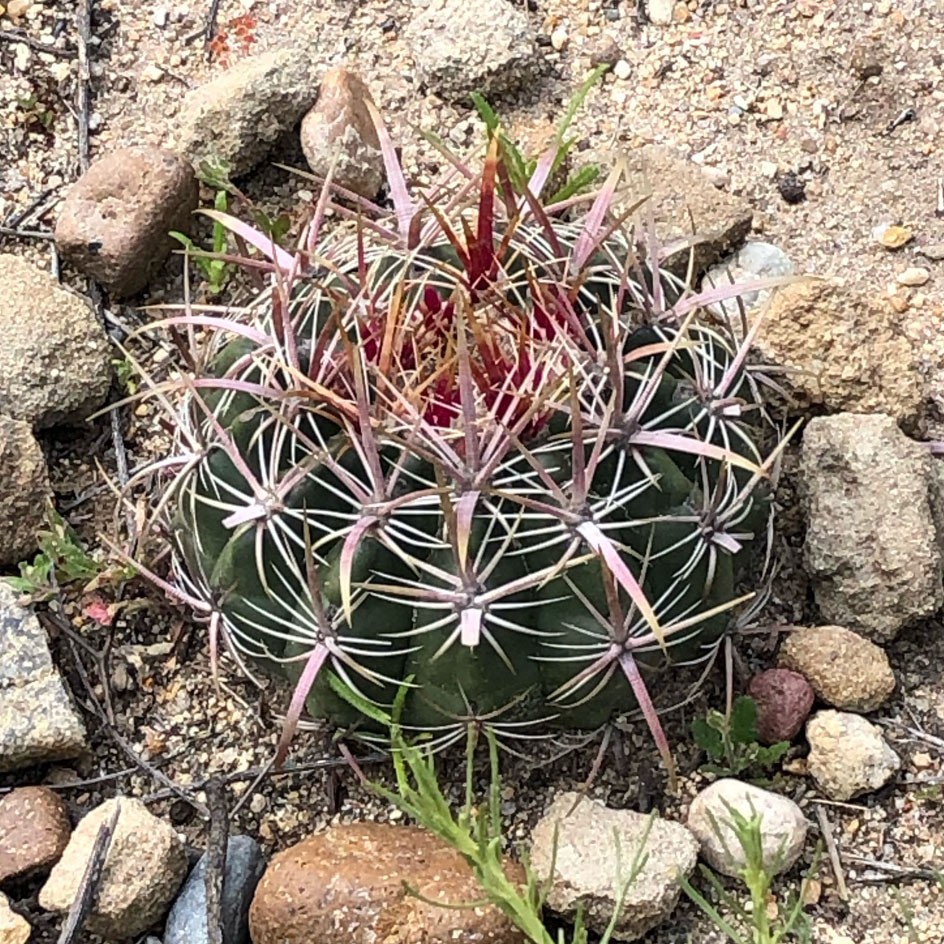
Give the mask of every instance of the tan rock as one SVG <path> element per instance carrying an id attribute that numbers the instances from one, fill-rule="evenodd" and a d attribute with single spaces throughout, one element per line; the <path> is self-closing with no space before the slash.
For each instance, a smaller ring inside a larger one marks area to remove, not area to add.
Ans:
<path id="1" fill-rule="evenodd" d="M 0 412 L 0 480 L 5 485 L 0 492 L 0 565 L 14 565 L 26 558 L 36 550 L 38 532 L 44 525 L 47 502 L 53 498 L 43 454 L 28 423 L 13 419 Z"/>
<path id="2" fill-rule="evenodd" d="M 258 886 L 250 912 L 250 931 L 254 944 L 307 944 L 318 941 L 342 941 L 346 944 L 467 944 L 524 944 L 524 936 L 493 906 L 468 909 L 438 908 L 405 893 L 402 883 L 406 880 L 422 897 L 451 904 L 480 901 L 483 893 L 462 857 L 438 838 L 420 828 L 371 823 L 334 826 L 275 855 Z M 508 876 L 523 883 L 525 874 L 519 865 L 508 862 Z"/>
<path id="3" fill-rule="evenodd" d="M 901 330 L 901 324 L 881 299 L 834 282 L 808 280 L 782 287 L 774 293 L 756 340 L 756 348 L 765 360 L 793 370 L 781 378 L 801 406 L 821 405 L 834 412 L 886 413 L 905 423 L 916 421 L 926 392 L 919 370 L 917 348 Z"/>
<path id="4" fill-rule="evenodd" d="M 0 944 L 26 944 L 31 934 L 31 926 L 23 917 L 12 910 L 8 900 L 4 894 L 0 892 Z"/>
<path id="5" fill-rule="evenodd" d="M 825 795 L 833 800 L 844 801 L 878 790 L 885 786 L 901 768 L 901 760 L 884 740 L 880 729 L 859 715 L 831 710 L 824 710 L 813 715 L 808 723 L 806 732 L 810 747 L 808 762 L 809 772 Z"/>
<path id="6" fill-rule="evenodd" d="M 0 380 L 0 412 L 42 428 L 83 419 L 103 402 L 109 391 L 112 379 L 111 346 L 90 305 L 80 296 L 60 286 L 52 275 L 20 257 L 10 254 L 0 254 Z"/>
<path id="7" fill-rule="evenodd" d="M 184 847 L 171 826 L 149 812 L 139 800 L 119 797 L 105 802 L 84 817 L 77 826 L 60 861 L 53 869 L 39 896 L 40 905 L 49 911 L 64 912 L 70 908 L 88 864 L 100 827 L 110 822 L 117 806 L 120 810 L 104 867 L 102 881 L 86 925 L 88 931 L 109 939 L 122 940 L 141 934 L 164 914 L 186 875 L 187 859 Z"/>
<path id="8" fill-rule="evenodd" d="M 896 681 L 886 653 L 877 645 L 845 627 L 837 626 L 815 626 L 795 630 L 786 635 L 778 660 L 781 666 L 799 672 L 809 681 L 818 697 L 834 708 L 862 712 L 873 711 L 886 702 L 895 689 Z"/>
<path id="9" fill-rule="evenodd" d="M 71 834 L 71 825 L 65 804 L 58 794 L 46 787 L 29 786 L 15 789 L 0 800 L 0 883 L 15 876 L 25 875 L 50 866 L 57 861 L 65 848 Z"/>
<path id="10" fill-rule="evenodd" d="M 199 186 L 190 162 L 170 151 L 154 147 L 131 147 L 117 149 L 94 162 L 72 187 L 63 203 L 55 229 L 56 243 L 62 255 L 81 271 L 101 284 L 116 298 L 133 295 L 145 287 L 151 277 L 178 244 L 168 233 L 173 230 L 189 232 L 199 197 Z"/>
<path id="11" fill-rule="evenodd" d="M 311 170 L 320 177 L 325 178 L 334 165 L 333 182 L 368 199 L 374 199 L 384 179 L 384 166 L 378 135 L 367 104 L 373 102 L 369 89 L 359 76 L 345 68 L 333 68 L 324 74 L 317 102 L 302 120 L 300 131 L 301 146 Z"/>
<path id="12" fill-rule="evenodd" d="M 645 197 L 649 197 L 631 218 L 643 228 L 653 216 L 657 238 L 666 246 L 677 243 L 685 246 L 666 260 L 665 266 L 682 275 L 688 268 L 690 251 L 694 256 L 694 270 L 697 275 L 743 241 L 751 228 L 753 213 L 751 206 L 744 200 L 718 189 L 702 169 L 670 148 L 660 145 L 647 145 L 641 148 L 616 155 L 616 160 L 625 159 L 625 173 L 614 202 L 613 215 L 618 216 Z M 600 158 L 603 167 L 612 167 L 613 155 Z M 689 251 L 688 244 L 693 242 L 694 246 Z"/>
<path id="13" fill-rule="evenodd" d="M 587 927 L 600 935 L 606 931 L 618 900 L 623 903 L 612 934 L 616 940 L 630 941 L 638 938 L 670 916 L 679 899 L 678 875 L 689 876 L 695 868 L 699 844 L 691 832 L 681 824 L 627 810 L 616 810 L 571 791 L 558 795 L 532 831 L 531 864 L 537 877 L 550 880 L 547 908 L 572 920 L 580 909 Z M 626 887 L 626 877 L 637 854 L 646 856 L 636 878 Z"/>

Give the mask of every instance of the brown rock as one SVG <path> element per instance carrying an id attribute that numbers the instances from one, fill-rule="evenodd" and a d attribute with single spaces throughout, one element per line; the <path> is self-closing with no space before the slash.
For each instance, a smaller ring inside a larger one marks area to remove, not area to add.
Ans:
<path id="1" fill-rule="evenodd" d="M 51 866 L 59 859 L 71 835 L 71 826 L 65 804 L 55 792 L 45 787 L 33 786 L 16 788 L 0 800 L 0 883 L 9 878 L 30 873 Z"/>
<path id="2" fill-rule="evenodd" d="M 0 944 L 26 944 L 31 934 L 31 926 L 23 917 L 12 910 L 5 895 L 0 892 Z"/>
<path id="3" fill-rule="evenodd" d="M 90 305 L 79 295 L 60 286 L 52 275 L 20 257 L 10 254 L 0 254 L 0 379 L 0 412 L 42 428 L 83 419 L 103 402 L 109 391 L 112 379 L 111 346 Z"/>
<path id="4" fill-rule="evenodd" d="M 334 826 L 275 855 L 258 886 L 250 912 L 250 932 L 254 944 L 309 944 L 316 941 L 342 941 L 346 944 L 483 944 L 524 944 L 524 936 L 493 906 L 470 909 L 438 908 L 405 893 L 402 882 L 406 881 L 423 897 L 450 904 L 482 900 L 482 890 L 462 857 L 436 837 L 420 828 L 371 823 Z M 524 869 L 509 861 L 507 871 L 511 878 L 524 883 Z"/>
<path id="5" fill-rule="evenodd" d="M 782 378 L 801 406 L 822 405 L 832 412 L 885 413 L 906 424 L 915 422 L 926 394 L 919 370 L 918 349 L 904 333 L 893 312 L 880 299 L 834 282 L 809 280 L 788 285 L 776 291 L 764 317 L 756 342 L 757 351 L 770 362 L 796 369 Z"/>
<path id="6" fill-rule="evenodd" d="M 187 160 L 170 151 L 154 147 L 131 147 L 116 150 L 97 160 L 71 188 L 62 206 L 55 230 L 56 242 L 61 253 L 81 271 L 103 285 L 116 298 L 133 295 L 143 289 L 151 277 L 178 244 L 168 234 L 172 229 L 187 233 L 191 226 L 191 216 L 198 204 L 199 186 L 192 167 Z"/>
<path id="7" fill-rule="evenodd" d="M 0 479 L 4 486 L 0 494 L 0 565 L 14 565 L 27 557 L 37 548 L 37 534 L 44 524 L 46 506 L 52 495 L 43 455 L 28 423 L 0 414 Z"/>
<path id="8" fill-rule="evenodd" d="M 301 146 L 311 170 L 320 177 L 325 178 L 334 164 L 333 182 L 368 199 L 375 198 L 384 178 L 384 165 L 378 136 L 367 104 L 374 104 L 368 88 L 356 73 L 340 67 L 328 70 L 323 77 L 318 100 L 302 121 L 300 131 Z"/>
<path id="9" fill-rule="evenodd" d="M 895 688 L 896 680 L 886 653 L 879 646 L 848 629 L 840 626 L 818 626 L 799 629 L 788 634 L 780 651 L 778 660 L 781 665 L 801 673 L 808 679 L 817 696 L 832 707 L 859 712 L 873 711 L 886 702 Z"/>
<path id="10" fill-rule="evenodd" d="M 104 867 L 102 880 L 86 925 L 90 932 L 112 940 L 123 940 L 143 933 L 164 914 L 186 875 L 187 859 L 184 847 L 171 826 L 149 812 L 139 800 L 121 797 L 106 801 L 83 818 L 76 828 L 61 859 L 54 867 L 39 895 L 40 906 L 50 911 L 63 912 L 70 908 L 89 862 L 97 835 L 102 825 L 110 822 L 117 806 L 120 810 Z"/>
<path id="11" fill-rule="evenodd" d="M 746 201 L 718 189 L 702 169 L 670 148 L 660 145 L 648 145 L 618 156 L 626 159 L 626 170 L 613 209 L 614 218 L 645 197 L 649 197 L 633 215 L 633 220 L 642 227 L 646 226 L 651 215 L 654 219 L 657 238 L 666 246 L 676 243 L 684 244 L 684 248 L 670 256 L 664 265 L 682 275 L 687 270 L 690 252 L 688 244 L 697 240 L 691 250 L 694 254 L 694 270 L 697 275 L 741 243 L 750 231 L 753 215 L 752 207 Z M 602 166 L 613 166 L 611 160 L 602 160 Z"/>
<path id="12" fill-rule="evenodd" d="M 753 699 L 757 708 L 757 727 L 759 739 L 762 743 L 770 745 L 783 741 L 792 741 L 803 727 L 815 701 L 814 689 L 802 674 L 785 668 L 773 668 L 755 675 L 749 682 L 748 693 Z"/>

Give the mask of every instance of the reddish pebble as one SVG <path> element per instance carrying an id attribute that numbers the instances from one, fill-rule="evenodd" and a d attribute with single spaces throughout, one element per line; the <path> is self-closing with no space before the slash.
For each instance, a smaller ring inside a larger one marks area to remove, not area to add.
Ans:
<path id="1" fill-rule="evenodd" d="M 748 686 L 748 693 L 755 701 L 757 708 L 757 725 L 759 740 L 765 744 L 773 744 L 782 741 L 792 741 L 802 728 L 813 706 L 815 697 L 813 689 L 805 677 L 795 671 L 779 668 L 773 668 L 754 675 Z"/>

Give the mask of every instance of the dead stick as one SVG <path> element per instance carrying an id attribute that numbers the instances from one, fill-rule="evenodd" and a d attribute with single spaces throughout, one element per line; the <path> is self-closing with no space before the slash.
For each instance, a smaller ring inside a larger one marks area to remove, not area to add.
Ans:
<path id="1" fill-rule="evenodd" d="M 93 0 L 79 0 L 76 12 L 78 59 L 77 94 L 78 145 L 80 174 L 88 170 L 90 149 L 89 140 L 90 80 L 91 76 L 89 56 L 89 47 L 91 40 L 91 7 Z"/>
<path id="2" fill-rule="evenodd" d="M 49 54 L 61 58 L 73 59 L 78 54 L 73 50 L 54 47 L 31 38 L 21 31 L 17 30 L 1 30 L 0 35 L 0 41 L 25 45 L 33 50 Z"/>
<path id="3" fill-rule="evenodd" d="M 121 811 L 121 804 L 119 800 L 109 821 L 100 825 L 91 854 L 63 928 L 56 944 L 73 944 L 91 909 L 100 886 L 104 867 Z"/>
<path id="4" fill-rule="evenodd" d="M 229 825 L 226 796 L 222 781 L 215 776 L 207 784 L 205 789 L 210 815 L 206 854 L 207 864 L 204 878 L 206 897 L 207 940 L 209 944 L 223 944 L 222 923 L 222 900 L 227 852 Z"/>
<path id="5" fill-rule="evenodd" d="M 848 901 L 849 895 L 845 880 L 844 873 L 837 845 L 833 836 L 830 822 L 822 806 L 816 806 L 816 814 L 822 837 L 824 841 L 831 866 L 836 882 L 837 891 L 842 902 Z"/>
<path id="6" fill-rule="evenodd" d="M 0 226 L 0 236 L 7 237 L 14 237 L 22 239 L 33 239 L 49 241 L 54 241 L 55 237 L 53 233 L 49 231 L 18 229 L 14 227 Z"/>

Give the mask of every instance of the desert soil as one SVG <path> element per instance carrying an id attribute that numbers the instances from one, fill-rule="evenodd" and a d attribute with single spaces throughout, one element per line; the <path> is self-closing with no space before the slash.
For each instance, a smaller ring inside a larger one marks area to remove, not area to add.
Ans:
<path id="1" fill-rule="evenodd" d="M 513 135 L 545 135 L 596 58 L 617 47 L 624 64 L 591 93 L 574 126 L 581 152 L 599 154 L 652 142 L 671 144 L 706 168 L 721 186 L 749 199 L 756 209 L 754 233 L 783 247 L 802 271 L 841 277 L 887 295 L 910 336 L 923 336 L 932 352 L 942 336 L 944 262 L 930 262 L 919 250 L 944 242 L 944 219 L 937 213 L 944 142 L 944 4 L 939 0 L 748 0 L 691 2 L 668 28 L 652 26 L 627 0 L 537 0 L 529 6 L 544 58 L 542 79 L 521 99 L 500 104 Z M 70 599 L 52 620 L 57 656 L 90 720 L 92 755 L 83 763 L 40 772 L 42 781 L 59 784 L 77 816 L 118 791 L 146 798 L 200 846 L 205 826 L 185 797 L 204 798 L 199 786 L 209 775 L 227 777 L 236 811 L 232 829 L 252 833 L 273 851 L 330 822 L 397 817 L 356 783 L 323 731 L 299 737 L 286 775 L 255 778 L 272 757 L 285 692 L 256 688 L 225 661 L 215 688 L 202 628 L 136 587 L 145 605 L 126 608 L 111 627 L 97 625 Z M 944 865 L 944 681 L 944 626 L 934 620 L 907 633 L 890 648 L 900 687 L 896 700 L 879 717 L 905 764 L 897 783 L 852 804 L 824 804 L 803 776 L 778 775 L 776 788 L 799 800 L 815 823 L 817 804 L 825 812 L 839 843 L 849 896 L 843 900 L 828 864 L 817 867 L 822 890 L 810 910 L 822 944 L 909 944 L 944 940 L 944 889 L 920 870 Z M 0 29 L 0 225 L 49 231 L 59 201 L 77 173 L 75 4 L 59 0 L 1 0 Z M 435 171 L 433 156 L 417 132 L 433 128 L 460 150 L 478 145 L 483 129 L 473 114 L 417 89 L 402 32 L 409 6 L 395 0 L 221 1 L 220 25 L 248 12 L 257 19 L 255 50 L 270 49 L 303 33 L 317 38 L 326 63 L 347 62 L 365 78 L 400 143 L 410 179 L 421 184 Z M 199 35 L 210 4 L 201 0 L 102 0 L 93 5 L 91 156 L 122 145 L 165 142 L 185 90 L 219 73 L 221 63 L 207 60 Z M 723 679 L 716 673 L 691 704 L 667 717 L 685 779 L 679 796 L 666 796 L 659 762 L 638 722 L 620 726 L 591 792 L 618 806 L 657 807 L 677 817 L 703 780 L 686 734 L 691 718 L 723 702 Z M 45 441 L 60 505 L 93 548 L 113 527 L 115 459 L 107 418 Z M 558 745 L 538 745 L 529 759 L 507 758 L 504 810 L 511 840 L 522 840 L 552 794 L 587 778 L 600 740 L 559 756 Z M 788 459 L 778 551 L 784 563 L 770 608 L 762 622 L 816 620 L 797 560 L 802 537 L 793 511 Z M 245 184 L 252 195 L 291 215 L 307 197 L 310 183 L 269 166 Z M 144 406 L 121 414 L 131 468 L 152 459 L 168 444 Z M 110 310 L 128 328 L 154 317 L 143 306 L 181 299 L 180 265 L 174 262 L 146 296 Z M 682 905 L 674 920 L 645 938 L 653 944 L 723 940 L 690 906 Z M 13 896 L 28 906 L 39 944 L 56 939 L 57 924 L 35 906 L 35 887 L 26 885 Z M 48 241 L 0 236 L 0 249 L 52 265 Z M 871 230 L 884 222 L 904 224 L 915 236 L 899 253 L 878 246 Z M 778 191 L 778 177 L 792 170 L 806 183 L 806 201 L 788 205 Z M 762 664 L 772 650 L 772 636 L 760 633 L 743 644 L 744 662 Z M 896 286 L 896 274 L 913 264 L 929 267 L 932 279 L 918 290 Z M 272 159 L 303 167 L 297 143 L 287 139 Z M 168 359 L 166 342 L 136 342 L 154 360 Z M 0 780 L 0 787 L 38 779 L 33 771 Z M 17 40 L 25 38 L 60 49 L 52 56 Z M 65 268 L 62 279 L 82 290 L 86 283 Z M 777 889 L 795 887 L 799 869 Z"/>

